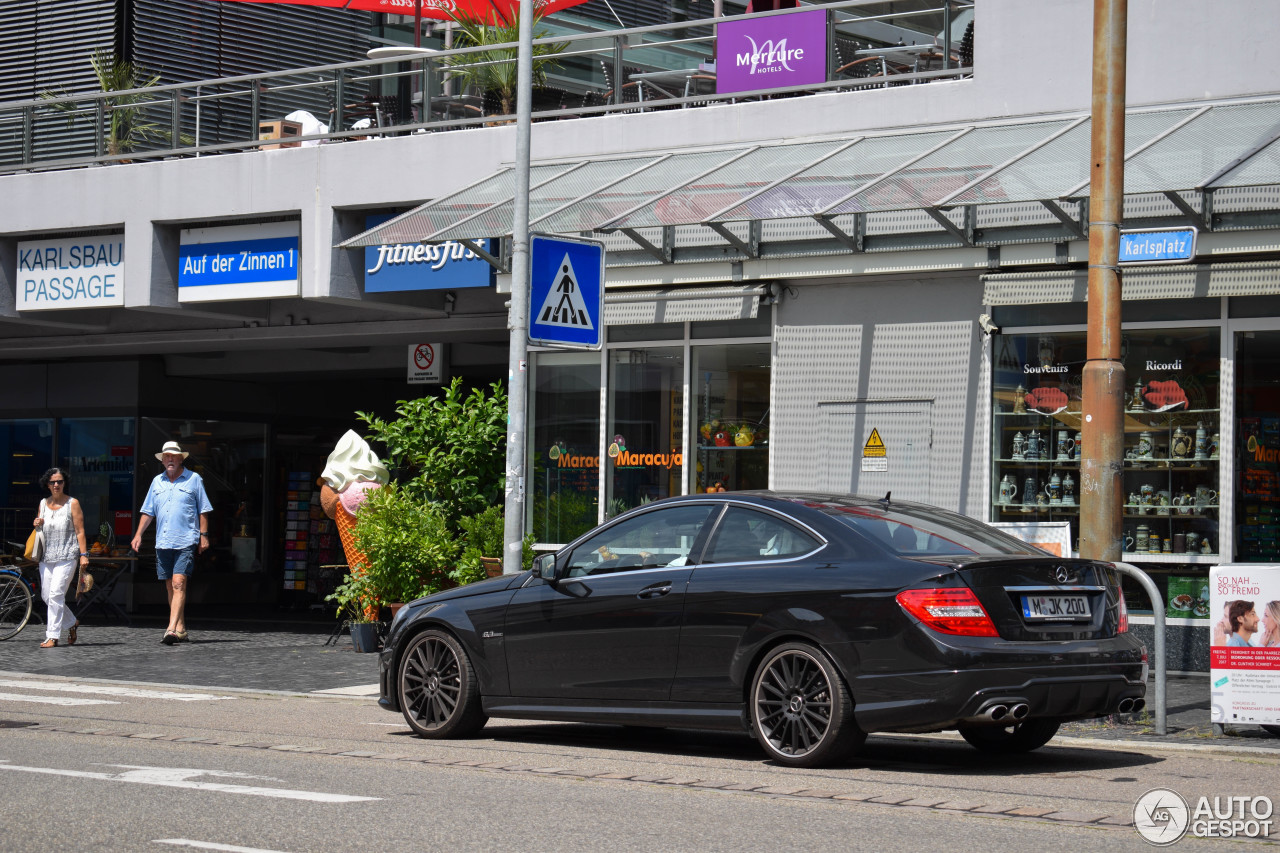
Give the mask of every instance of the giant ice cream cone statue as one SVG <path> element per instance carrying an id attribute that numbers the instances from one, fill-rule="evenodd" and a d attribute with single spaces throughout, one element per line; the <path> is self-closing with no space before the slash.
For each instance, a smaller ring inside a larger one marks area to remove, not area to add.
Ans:
<path id="1" fill-rule="evenodd" d="M 321 504 L 327 516 L 335 520 L 350 572 L 356 574 L 364 572 L 368 558 L 358 549 L 355 539 L 355 528 L 358 509 L 366 499 L 370 490 L 386 485 L 389 480 L 389 473 L 367 443 L 355 431 L 348 430 L 341 438 L 331 454 L 319 479 Z M 365 617 L 371 621 L 377 619 L 377 602 L 365 604 Z"/>

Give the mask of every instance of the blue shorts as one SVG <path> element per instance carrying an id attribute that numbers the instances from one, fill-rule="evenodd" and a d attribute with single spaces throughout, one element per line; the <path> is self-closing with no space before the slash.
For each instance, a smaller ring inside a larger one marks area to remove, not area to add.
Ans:
<path id="1" fill-rule="evenodd" d="M 171 575 L 188 575 L 192 573 L 194 568 L 194 560 L 198 545 L 193 545 L 178 549 L 156 549 L 157 561 L 156 565 L 158 580 L 168 580 Z"/>

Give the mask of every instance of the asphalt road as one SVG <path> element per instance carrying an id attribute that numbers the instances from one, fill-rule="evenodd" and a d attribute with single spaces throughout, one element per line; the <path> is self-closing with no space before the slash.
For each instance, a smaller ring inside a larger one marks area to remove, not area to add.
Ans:
<path id="1" fill-rule="evenodd" d="M 603 726 L 492 721 L 476 740 L 437 743 L 410 736 L 401 719 L 366 698 L 135 685 L 115 681 L 12 674 L 0 676 L 0 770 L 6 805 L 4 849 L 18 851 L 66 847 L 96 850 L 231 849 L 318 851 L 371 846 L 381 850 L 752 850 L 783 845 L 802 849 L 1011 850 L 1150 849 L 1130 824 L 1135 800 L 1153 787 L 1169 787 L 1187 798 L 1280 793 L 1280 754 L 1268 749 L 1198 750 L 1183 745 L 1155 744 L 1143 751 L 1103 741 L 1062 739 L 1027 757 L 991 759 L 951 737 L 872 737 L 862 755 L 845 767 L 803 771 L 771 765 L 748 737 L 679 731 L 635 731 Z M 1224 842 L 1186 838 L 1178 848 L 1201 849 Z"/>

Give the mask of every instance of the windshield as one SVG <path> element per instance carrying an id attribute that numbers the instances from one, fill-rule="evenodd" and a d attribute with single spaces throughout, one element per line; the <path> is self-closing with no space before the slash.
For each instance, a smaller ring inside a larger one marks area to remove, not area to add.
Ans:
<path id="1" fill-rule="evenodd" d="M 935 509 L 907 505 L 887 506 L 873 504 L 860 506 L 829 506 L 833 518 L 871 538 L 889 550 L 902 556 L 983 555 L 1030 555 L 1043 556 L 1044 552 L 1031 545 L 965 516 Z"/>

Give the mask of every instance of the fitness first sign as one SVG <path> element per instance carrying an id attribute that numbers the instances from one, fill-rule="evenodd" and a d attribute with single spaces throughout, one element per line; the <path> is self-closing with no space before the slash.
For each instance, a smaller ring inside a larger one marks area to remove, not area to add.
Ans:
<path id="1" fill-rule="evenodd" d="M 100 236 L 24 242 L 17 245 L 17 266 L 16 309 L 22 311 L 124 306 L 124 268 L 122 235 Z"/>

